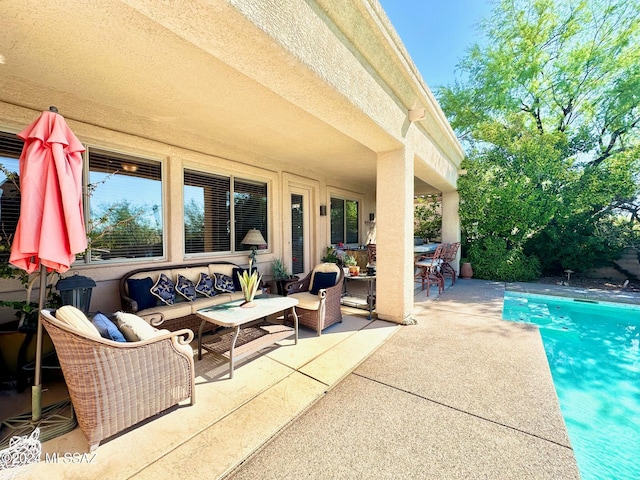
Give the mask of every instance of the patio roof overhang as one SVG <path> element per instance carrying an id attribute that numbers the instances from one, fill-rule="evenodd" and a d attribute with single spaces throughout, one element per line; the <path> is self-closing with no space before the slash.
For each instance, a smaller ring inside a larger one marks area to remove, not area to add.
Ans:
<path id="1" fill-rule="evenodd" d="M 232 159 L 241 159 L 246 151 L 264 158 L 265 165 L 276 161 L 292 172 L 318 171 L 376 190 L 376 153 L 402 148 L 408 127 L 406 111 L 414 106 L 426 106 L 426 118 L 418 122 L 426 140 L 436 145 L 441 157 L 434 164 L 420 158 L 416 164 L 416 193 L 455 188 L 455 179 L 445 172 L 456 171 L 463 153 L 444 117 L 376 1 L 334 2 L 297 2 L 269 10 L 269 5 L 248 1 L 147 2 L 132 0 L 120 2 L 47 2 L 7 0 L 3 3 L 3 28 L 0 35 L 0 102 L 41 111 L 54 103 L 71 123 L 82 123 Z"/>

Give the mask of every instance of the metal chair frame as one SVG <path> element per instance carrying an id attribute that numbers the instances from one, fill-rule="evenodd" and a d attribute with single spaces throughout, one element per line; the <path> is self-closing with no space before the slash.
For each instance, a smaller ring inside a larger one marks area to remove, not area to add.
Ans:
<path id="1" fill-rule="evenodd" d="M 415 263 L 415 267 L 416 271 L 415 276 L 415 281 L 421 283 L 421 290 L 425 290 L 425 284 L 427 288 L 427 297 L 430 293 L 430 288 L 432 284 L 436 284 L 438 287 L 438 294 L 442 293 L 444 290 L 444 277 L 441 271 L 447 249 L 448 248 L 447 244 L 439 244 L 434 253 L 431 257 L 424 255 L 419 258 Z"/>
<path id="2" fill-rule="evenodd" d="M 460 242 L 456 242 L 454 243 L 448 244 L 443 260 L 441 267 L 441 272 L 444 277 L 451 276 L 452 281 L 452 285 L 455 284 L 457 273 L 455 268 L 452 263 L 456 260 L 457 254 L 460 247 Z"/>

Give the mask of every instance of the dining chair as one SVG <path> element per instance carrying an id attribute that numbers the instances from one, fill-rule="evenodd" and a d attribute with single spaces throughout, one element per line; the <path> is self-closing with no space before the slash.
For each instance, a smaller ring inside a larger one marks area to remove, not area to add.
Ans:
<path id="1" fill-rule="evenodd" d="M 436 284 L 438 287 L 438 293 L 441 294 L 444 290 L 444 277 L 442 273 L 442 266 L 444 262 L 445 255 L 448 248 L 448 244 L 441 243 L 436 249 L 432 256 L 428 257 L 425 255 L 421 256 L 415 263 L 415 281 L 421 283 L 421 290 L 424 290 L 426 284 L 427 289 L 427 296 L 429 296 L 431 285 Z"/>
<path id="2" fill-rule="evenodd" d="M 376 262 L 376 244 L 371 244 L 371 243 L 367 245 L 368 260 L 368 264 L 371 265 L 371 264 Z"/>
<path id="3" fill-rule="evenodd" d="M 454 243 L 448 244 L 448 246 L 444 256 L 441 268 L 441 272 L 443 277 L 450 276 L 452 280 L 452 285 L 455 284 L 457 273 L 453 263 L 456 259 L 458 251 L 460 247 L 460 242 L 456 242 Z"/>

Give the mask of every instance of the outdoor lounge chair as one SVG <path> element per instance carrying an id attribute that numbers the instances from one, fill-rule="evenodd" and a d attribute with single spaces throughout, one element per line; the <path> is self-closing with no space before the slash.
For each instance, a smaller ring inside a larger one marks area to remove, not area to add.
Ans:
<path id="1" fill-rule="evenodd" d="M 342 321 L 342 316 L 340 306 L 340 300 L 343 292 L 344 274 L 343 269 L 334 263 L 323 263 L 318 265 L 303 279 L 299 281 L 288 283 L 286 287 L 288 296 L 293 296 L 299 300 L 299 304 L 295 307 L 299 320 L 299 324 L 316 330 L 318 337 L 322 331 L 329 326 Z"/>
<path id="2" fill-rule="evenodd" d="M 55 318 L 52 310 L 41 310 L 41 319 L 54 344 L 79 425 L 92 451 L 104 440 L 189 398 L 191 406 L 195 403 L 194 393 L 195 375 L 192 349 L 189 344 L 193 338 L 193 331 L 185 329 L 175 332 L 157 331 L 157 336 L 141 341 L 122 343 L 98 337 L 84 329 L 74 327 Z"/>

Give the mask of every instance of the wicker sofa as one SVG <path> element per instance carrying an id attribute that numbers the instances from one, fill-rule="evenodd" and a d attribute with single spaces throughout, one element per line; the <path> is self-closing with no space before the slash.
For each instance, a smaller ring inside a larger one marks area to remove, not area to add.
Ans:
<path id="1" fill-rule="evenodd" d="M 96 329 L 96 334 L 57 319 L 52 310 L 41 310 L 41 322 L 53 341 L 79 425 L 92 451 L 104 440 L 187 399 L 192 406 L 195 402 L 194 392 L 195 376 L 193 351 L 189 344 L 193 338 L 193 332 L 186 329 L 178 332 L 158 331 L 148 340 L 122 343 L 101 338 Z"/>
<path id="2" fill-rule="evenodd" d="M 234 270 L 242 270 L 237 265 L 229 262 L 208 262 L 199 264 L 179 265 L 165 265 L 161 267 L 150 267 L 138 269 L 129 272 L 120 279 L 119 286 L 122 311 L 133 313 L 143 318 L 154 327 L 174 331 L 186 328 L 190 329 L 196 334 L 201 322 L 195 313 L 198 309 L 235 300 L 242 298 L 242 292 L 238 291 L 231 293 L 219 293 L 213 297 L 208 297 L 199 295 L 194 301 L 188 301 L 178 294 L 174 305 L 167 305 L 159 301 L 152 307 L 140 309 L 137 300 L 132 297 L 129 292 L 129 280 L 140 280 L 150 278 L 154 285 L 162 272 L 175 282 L 178 275 L 182 275 L 197 284 L 201 272 L 209 274 L 219 273 L 235 278 Z"/>

